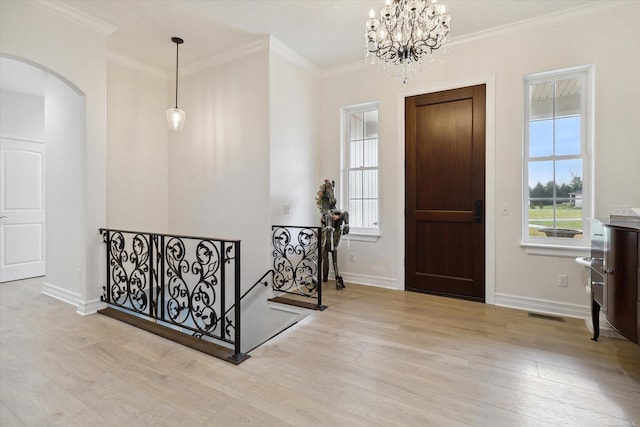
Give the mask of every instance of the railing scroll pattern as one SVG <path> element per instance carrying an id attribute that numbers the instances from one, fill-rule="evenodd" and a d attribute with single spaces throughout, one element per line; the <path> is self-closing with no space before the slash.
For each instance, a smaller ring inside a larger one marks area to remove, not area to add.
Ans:
<path id="1" fill-rule="evenodd" d="M 119 309 L 207 341 L 226 343 L 233 346 L 235 360 L 247 357 L 240 350 L 240 310 L 231 310 L 232 307 L 240 307 L 240 241 L 135 232 L 107 229 L 100 229 L 106 247 L 107 283 L 103 290 L 102 301 Z"/>
<path id="2" fill-rule="evenodd" d="M 273 261 L 273 290 L 282 293 L 315 300 L 318 307 L 322 307 L 321 264 L 321 247 L 319 243 L 320 227 L 306 227 L 273 225 L 272 229 Z"/>

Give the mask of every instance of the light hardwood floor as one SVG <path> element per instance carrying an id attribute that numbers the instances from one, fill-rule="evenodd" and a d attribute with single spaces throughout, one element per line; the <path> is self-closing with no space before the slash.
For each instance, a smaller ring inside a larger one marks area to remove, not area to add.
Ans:
<path id="1" fill-rule="evenodd" d="M 347 289 L 337 292 L 332 285 L 325 288 L 326 312 L 317 312 L 251 353 L 252 357 L 237 367 L 101 315 L 78 316 L 72 307 L 39 293 L 41 280 L 0 284 L 0 426 L 229 426 L 246 425 L 269 426 L 455 426 L 459 425 L 492 426 L 558 425 L 569 426 L 640 425 L 640 346 L 627 341 L 602 337 L 600 342 L 592 342 L 583 320 L 571 319 L 561 322 L 528 317 L 526 312 L 452 299 L 347 284 Z"/>

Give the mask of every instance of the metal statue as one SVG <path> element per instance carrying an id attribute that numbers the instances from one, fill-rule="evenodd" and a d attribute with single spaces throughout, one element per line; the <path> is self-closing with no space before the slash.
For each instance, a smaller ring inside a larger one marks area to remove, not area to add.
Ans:
<path id="1" fill-rule="evenodd" d="M 336 200 L 334 192 L 335 182 L 325 179 L 317 194 L 316 203 L 322 215 L 321 221 L 322 225 L 322 265 L 323 282 L 328 281 L 329 263 L 329 252 L 331 255 L 333 268 L 335 275 L 336 288 L 339 290 L 345 288 L 344 282 L 342 277 L 339 273 L 337 259 L 337 249 L 340 242 L 341 236 L 349 233 L 349 215 L 347 211 L 336 209 Z"/>

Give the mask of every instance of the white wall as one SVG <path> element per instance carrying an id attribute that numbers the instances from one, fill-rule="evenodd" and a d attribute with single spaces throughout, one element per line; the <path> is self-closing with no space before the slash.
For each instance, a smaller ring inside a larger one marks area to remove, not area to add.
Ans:
<path id="1" fill-rule="evenodd" d="M 110 55 L 108 59 L 107 74 L 108 93 L 107 97 L 108 213 L 108 226 L 115 229 L 163 233 L 168 232 L 168 197 L 167 128 L 165 116 L 166 110 L 170 105 L 167 99 L 167 79 L 163 72 L 154 70 L 115 55 Z"/>
<path id="2" fill-rule="evenodd" d="M 45 112 L 44 117 L 46 140 L 46 284 L 47 292 L 58 292 L 80 298 L 84 289 L 84 262 L 85 250 L 83 241 L 85 225 L 84 209 L 85 197 L 85 127 L 85 98 L 81 96 L 63 82 L 53 76 L 47 76 L 45 80 Z"/>
<path id="3" fill-rule="evenodd" d="M 85 108 L 86 126 L 83 137 L 83 143 L 86 147 L 84 165 L 85 192 L 82 196 L 84 200 L 81 215 L 85 220 L 75 225 L 82 236 L 82 256 L 77 261 L 82 268 L 79 312 L 89 312 L 98 301 L 104 279 L 103 244 L 97 230 L 106 225 L 106 36 L 109 29 L 105 26 L 86 21 L 79 23 L 80 18 L 71 16 L 63 17 L 58 13 L 49 13 L 47 2 L 30 3 L 12 0 L 2 0 L 0 4 L 0 55 L 17 58 L 37 65 L 71 83 L 77 91 L 85 96 L 86 101 Z M 73 285 L 64 283 L 58 285 L 73 290 Z"/>
<path id="4" fill-rule="evenodd" d="M 269 82 L 270 86 L 269 101 L 270 130 L 271 216 L 272 225 L 285 225 L 308 226 L 319 225 L 319 213 L 314 203 L 317 190 L 322 181 L 319 174 L 320 160 L 320 151 L 318 143 L 318 134 L 321 124 L 319 120 L 319 80 L 314 69 L 272 38 L 269 73 Z M 289 212 L 285 213 L 285 206 L 289 206 Z"/>
<path id="5" fill-rule="evenodd" d="M 586 314 L 588 301 L 584 288 L 582 269 L 570 258 L 527 255 L 520 246 L 522 203 L 522 147 L 523 75 L 585 64 L 595 64 L 595 202 L 596 216 L 607 216 L 613 204 L 640 205 L 640 171 L 640 144 L 636 143 L 640 130 L 640 105 L 635 101 L 640 94 L 637 78 L 640 73 L 640 3 L 627 1 L 623 5 L 608 3 L 568 14 L 563 19 L 546 21 L 537 26 L 532 24 L 517 31 L 504 30 L 501 35 L 456 43 L 440 63 L 433 63 L 404 89 L 389 73 L 377 73 L 377 67 L 347 67 L 326 75 L 321 88 L 322 105 L 321 116 L 322 174 L 329 176 L 339 176 L 339 107 L 378 100 L 380 104 L 380 126 L 381 238 L 375 243 L 351 243 L 350 251 L 356 254 L 356 263 L 348 262 L 345 249 L 341 255 L 341 273 L 356 278 L 367 276 L 381 277 L 398 289 L 404 289 L 404 269 L 401 262 L 404 251 L 403 181 L 404 141 L 398 139 L 403 125 L 402 98 L 407 94 L 425 93 L 490 76 L 495 79 L 495 91 L 487 96 L 495 98 L 495 123 L 488 123 L 488 127 L 495 128 L 495 140 L 487 142 L 494 145 L 496 158 L 487 160 L 495 173 L 495 183 L 488 183 L 487 192 L 495 194 L 494 206 L 487 206 L 487 214 L 495 218 L 495 254 L 487 254 L 488 263 L 495 263 L 496 303 L 523 307 L 536 306 L 567 314 Z M 560 289 L 555 283 L 558 273 L 569 274 L 569 287 Z M 504 204 L 510 205 L 510 216 L 497 215 L 496 210 Z"/>
<path id="6" fill-rule="evenodd" d="M 320 141 L 321 149 L 320 159 L 322 177 L 336 180 L 336 189 L 344 188 L 341 172 L 341 140 L 340 119 L 342 107 L 379 101 L 379 139 L 380 237 L 376 242 L 358 241 L 353 235 L 350 240 L 343 239 L 338 250 L 340 272 L 347 281 L 400 289 L 404 289 L 403 280 L 404 271 L 398 271 L 398 256 L 402 256 L 401 248 L 398 238 L 400 233 L 404 233 L 403 213 L 398 214 L 397 208 L 401 195 L 398 190 L 399 166 L 398 148 L 400 143 L 403 148 L 405 143 L 397 141 L 397 112 L 399 93 L 404 89 L 393 77 L 385 74 L 377 74 L 377 67 L 365 67 L 361 62 L 341 73 L 327 76 L 323 79 L 321 87 Z M 355 260 L 351 261 L 351 252 Z M 404 176 L 400 179 L 404 182 Z"/>
<path id="7" fill-rule="evenodd" d="M 44 100 L 42 96 L 36 96 L 17 92 L 10 90 L 0 90 L 0 134 L 4 137 L 13 137 L 29 139 L 44 140 L 45 136 L 44 121 Z"/>
<path id="8" fill-rule="evenodd" d="M 168 192 L 169 228 L 171 233 L 242 241 L 242 284 L 246 289 L 265 273 L 270 264 L 270 202 L 269 185 L 270 179 L 268 51 L 263 50 L 235 61 L 180 77 L 179 107 L 187 113 L 183 131 L 170 134 L 168 152 L 169 188 Z M 174 87 L 171 83 L 168 93 L 173 93 Z"/>

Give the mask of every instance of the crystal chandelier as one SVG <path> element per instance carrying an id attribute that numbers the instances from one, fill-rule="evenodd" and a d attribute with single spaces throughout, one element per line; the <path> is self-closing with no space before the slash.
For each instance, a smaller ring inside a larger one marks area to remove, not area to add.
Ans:
<path id="1" fill-rule="evenodd" d="M 434 53 L 449 39 L 450 21 L 450 16 L 445 13 L 445 6 L 434 0 L 386 0 L 386 6 L 380 10 L 380 20 L 376 19 L 374 10 L 370 10 L 370 18 L 366 24 L 366 52 L 367 62 L 374 64 L 379 62 L 385 70 L 392 71 L 405 86 L 409 78 L 413 77 L 416 66 L 421 69 L 427 61 L 432 61 Z"/>

